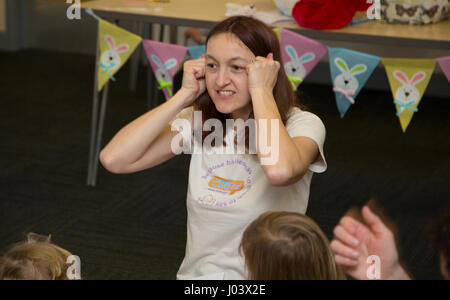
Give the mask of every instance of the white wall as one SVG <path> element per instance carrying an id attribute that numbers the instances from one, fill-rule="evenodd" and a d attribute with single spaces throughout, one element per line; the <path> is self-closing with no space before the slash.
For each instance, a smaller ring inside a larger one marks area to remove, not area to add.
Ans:
<path id="1" fill-rule="evenodd" d="M 0 0 L 0 32 L 5 32 L 6 30 L 6 0 Z"/>

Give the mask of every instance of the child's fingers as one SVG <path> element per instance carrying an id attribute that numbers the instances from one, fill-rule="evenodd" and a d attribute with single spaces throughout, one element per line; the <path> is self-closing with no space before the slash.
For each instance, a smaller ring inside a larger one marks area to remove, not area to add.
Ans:
<path id="1" fill-rule="evenodd" d="M 359 241 L 344 228 L 343 226 L 339 225 L 335 227 L 334 232 L 335 237 L 341 241 L 342 242 L 350 246 L 356 247 L 359 245 Z"/>
<path id="2" fill-rule="evenodd" d="M 348 216 L 345 216 L 340 220 L 339 225 L 343 227 L 344 227 L 345 230 L 351 234 L 354 235 L 356 234 L 358 227 L 365 226 L 353 218 Z"/>
<path id="3" fill-rule="evenodd" d="M 360 255 L 360 253 L 355 249 L 347 246 L 342 243 L 338 240 L 335 239 L 331 242 L 330 246 L 334 253 L 341 256 L 351 259 L 357 259 Z"/>
<path id="4" fill-rule="evenodd" d="M 356 260 L 347 258 L 340 255 L 335 255 L 335 262 L 339 265 L 343 267 L 355 267 L 358 265 L 358 261 Z"/>
<path id="5" fill-rule="evenodd" d="M 368 206 L 364 206 L 366 207 L 363 207 L 362 213 L 364 220 L 370 227 L 373 232 L 378 233 L 384 233 L 389 230 L 387 228 L 378 216 L 373 213 Z"/>

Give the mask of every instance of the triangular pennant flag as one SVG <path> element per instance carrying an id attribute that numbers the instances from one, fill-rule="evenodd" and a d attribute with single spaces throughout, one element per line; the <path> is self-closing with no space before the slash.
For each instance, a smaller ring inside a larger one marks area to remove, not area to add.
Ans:
<path id="1" fill-rule="evenodd" d="M 355 99 L 379 63 L 380 57 L 367 54 L 346 49 L 338 48 L 329 48 L 330 66 L 331 75 L 333 83 L 333 90 L 335 91 L 336 101 L 341 117 L 343 118 L 351 105 L 355 103 Z"/>
<path id="2" fill-rule="evenodd" d="M 148 40 L 144 40 L 143 43 L 147 56 L 159 85 L 158 89 L 162 90 L 167 100 L 173 96 L 173 78 L 175 75 L 187 52 L 187 47 Z"/>
<path id="3" fill-rule="evenodd" d="M 417 112 L 419 104 L 427 87 L 435 68 L 436 63 L 436 59 L 418 59 L 396 58 L 382 58 L 389 81 L 394 99 L 394 103 L 396 107 L 397 115 L 399 118 L 403 132 L 405 132 L 415 112 Z"/>
<path id="4" fill-rule="evenodd" d="M 450 84 L 450 56 L 446 57 L 438 58 L 437 60 L 440 66 L 440 67 L 446 76 Z"/>
<path id="5" fill-rule="evenodd" d="M 100 56 L 100 61 L 96 63 L 99 65 L 98 72 L 98 91 L 101 91 L 106 82 L 111 79 L 111 80 L 115 81 L 114 76 L 123 65 L 124 65 L 136 48 L 141 43 L 142 38 L 105 21 L 100 19 L 99 22 L 99 28 Z"/>
<path id="6" fill-rule="evenodd" d="M 199 46 L 190 46 L 188 47 L 188 51 L 192 59 L 199 59 L 206 51 L 206 47 L 205 45 L 201 45 Z"/>
<path id="7" fill-rule="evenodd" d="M 316 41 L 310 39 L 288 30 L 281 28 L 280 32 L 281 40 L 282 56 L 285 70 L 295 92 L 298 87 L 320 60 L 327 52 L 327 47 Z"/>
<path id="8" fill-rule="evenodd" d="M 278 38 L 279 41 L 281 41 L 281 28 L 279 27 L 275 27 L 277 28 L 273 28 L 273 30 Z"/>

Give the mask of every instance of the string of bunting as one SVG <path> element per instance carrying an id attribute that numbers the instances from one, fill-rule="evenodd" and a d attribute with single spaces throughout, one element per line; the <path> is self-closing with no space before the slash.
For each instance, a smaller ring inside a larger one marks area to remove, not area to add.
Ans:
<path id="1" fill-rule="evenodd" d="M 332 88 L 335 94 L 336 102 L 341 118 L 343 118 L 352 105 L 356 103 L 358 95 L 380 62 L 384 65 L 393 96 L 392 100 L 403 131 L 405 132 L 413 117 L 419 110 L 419 105 L 434 71 L 437 62 L 450 83 L 450 56 L 434 59 L 381 58 L 377 56 L 342 48 L 329 48 L 318 42 L 283 28 L 275 28 L 274 30 L 280 40 L 284 67 L 292 86 L 295 91 L 319 62 L 328 52 L 332 82 Z M 138 36 L 103 20 L 94 15 L 92 11 L 86 11 L 99 21 L 100 61 L 98 61 L 98 91 L 100 91 L 108 80 L 116 81 L 114 76 L 126 62 L 137 47 L 142 42 L 149 61 L 159 85 L 158 89 L 162 90 L 167 100 L 173 95 L 173 78 L 184 60 L 188 51 L 191 59 L 198 59 L 205 51 L 205 45 L 199 46 L 187 47 L 149 40 L 143 40 Z"/>

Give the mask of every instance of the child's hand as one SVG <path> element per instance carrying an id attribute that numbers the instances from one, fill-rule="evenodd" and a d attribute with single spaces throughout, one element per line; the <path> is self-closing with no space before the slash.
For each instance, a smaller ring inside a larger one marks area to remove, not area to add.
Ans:
<path id="1" fill-rule="evenodd" d="M 360 280 L 368 279 L 367 272 L 369 265 L 367 261 L 369 256 L 375 255 L 380 258 L 381 279 L 409 279 L 409 277 L 399 263 L 399 258 L 395 243 L 394 235 L 386 225 L 382 222 L 380 218 L 376 215 L 367 206 L 362 209 L 362 215 L 365 225 L 350 217 L 344 216 L 334 230 L 334 238 L 331 243 L 331 248 L 335 254 L 335 260 L 343 269 L 348 274 L 354 278 Z"/>
<path id="2" fill-rule="evenodd" d="M 250 93 L 257 90 L 266 90 L 272 93 L 274 87 L 277 81 L 278 72 L 280 68 L 280 63 L 273 60 L 273 55 L 271 52 L 266 58 L 262 57 L 256 57 L 254 61 L 246 66 L 248 77 L 248 85 Z"/>
<path id="3" fill-rule="evenodd" d="M 191 105 L 201 94 L 205 92 L 206 88 L 205 77 L 205 59 L 203 55 L 200 59 L 186 61 L 184 64 L 184 71 L 183 76 L 182 85 L 181 89 L 185 91 L 188 95 L 188 99 L 186 99 L 186 106 Z"/>

